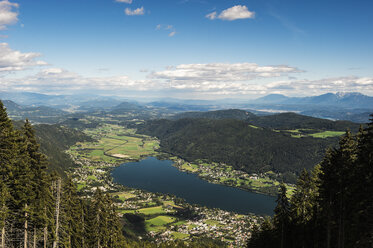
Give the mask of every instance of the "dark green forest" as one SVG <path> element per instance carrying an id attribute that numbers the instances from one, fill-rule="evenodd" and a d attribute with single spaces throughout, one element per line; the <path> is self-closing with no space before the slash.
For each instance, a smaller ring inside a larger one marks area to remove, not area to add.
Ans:
<path id="1" fill-rule="evenodd" d="M 314 168 L 312 172 L 304 170 L 299 178 L 294 195 L 290 199 L 286 195 L 286 185 L 281 185 L 277 200 L 277 206 L 274 210 L 275 214 L 272 219 L 268 219 L 259 227 L 255 227 L 248 247 L 273 248 L 290 248 L 294 247 L 309 248 L 348 248 L 352 247 L 361 248 L 373 247 L 373 199 L 372 195 L 373 189 L 373 115 L 370 123 L 366 129 L 360 129 L 356 135 L 352 135 L 348 130 L 341 139 L 337 148 L 329 149 L 321 163 Z"/>
<path id="2" fill-rule="evenodd" d="M 171 119 L 177 119 L 190 118 L 197 119 L 201 118 L 218 120 L 227 119 L 233 119 L 245 121 L 255 126 L 273 129 L 287 130 L 292 129 L 308 129 L 327 130 L 344 131 L 347 129 L 357 132 L 359 128 L 360 124 L 355 123 L 348 121 L 334 121 L 312 117 L 289 112 L 290 113 L 283 113 L 263 116 L 259 116 L 245 110 L 233 109 L 229 109 L 227 110 L 222 110 L 203 112 L 188 112 L 177 114 L 171 117 Z"/>
<path id="3" fill-rule="evenodd" d="M 149 121 L 142 125 L 138 126 L 138 132 L 149 135 L 158 137 L 161 142 L 161 150 L 181 157 L 189 161 L 193 161 L 199 159 L 205 159 L 215 162 L 221 162 L 233 166 L 237 169 L 252 173 L 271 171 L 282 173 L 299 173 L 305 168 L 312 169 L 314 165 L 321 161 L 327 147 L 338 144 L 338 138 L 316 139 L 311 137 L 293 138 L 288 134 L 280 132 L 276 132 L 268 128 L 257 128 L 250 126 L 247 122 L 239 120 L 229 119 L 216 120 L 212 119 L 180 119 L 175 121 L 167 120 L 159 120 Z"/>
<path id="4" fill-rule="evenodd" d="M 33 129 L 35 130 L 35 136 L 37 141 L 40 145 L 40 151 L 47 156 L 47 159 L 49 163 L 48 170 L 51 171 L 55 171 L 62 175 L 63 175 L 66 170 L 74 165 L 73 161 L 64 151 L 70 147 L 78 142 L 90 141 L 93 139 L 82 132 L 55 124 L 56 125 L 39 124 L 37 125 L 33 125 Z M 14 121 L 13 124 L 16 129 L 21 129 L 24 124 L 22 121 Z"/>

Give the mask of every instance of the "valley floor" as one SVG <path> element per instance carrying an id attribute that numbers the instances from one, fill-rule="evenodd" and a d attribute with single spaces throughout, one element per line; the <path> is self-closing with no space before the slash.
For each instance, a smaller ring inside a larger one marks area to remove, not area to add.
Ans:
<path id="1" fill-rule="evenodd" d="M 182 199 L 169 195 L 152 193 L 136 189 L 132 189 L 113 183 L 110 173 L 113 167 L 125 162 L 135 161 L 145 157 L 159 155 L 156 150 L 159 146 L 159 141 L 151 137 L 143 135 L 137 135 L 133 129 L 127 129 L 120 126 L 105 124 L 98 128 L 85 130 L 85 132 L 97 141 L 93 142 L 79 143 L 67 150 L 78 166 L 71 170 L 71 175 L 81 194 L 90 195 L 98 188 L 113 195 L 120 212 L 127 221 L 134 215 L 141 216 L 139 223 L 131 223 L 124 228 L 129 235 L 138 236 L 158 242 L 164 242 L 172 240 L 191 240 L 197 237 L 208 237 L 221 240 L 238 247 L 244 246 L 248 240 L 253 225 L 263 221 L 263 217 L 252 215 L 240 215 L 235 213 L 188 204 Z M 174 161 L 174 165 L 181 170 L 197 174 L 202 178 L 211 182 L 263 193 L 272 194 L 277 190 L 278 182 L 270 178 L 270 174 L 250 175 L 241 171 L 234 170 L 231 166 L 200 161 L 193 163 L 186 162 L 176 157 L 169 157 Z M 291 194 L 292 188 L 287 192 Z"/>

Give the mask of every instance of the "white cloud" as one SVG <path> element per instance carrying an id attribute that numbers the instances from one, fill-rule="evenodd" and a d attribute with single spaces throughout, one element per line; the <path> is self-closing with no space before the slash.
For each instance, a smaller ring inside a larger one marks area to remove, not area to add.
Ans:
<path id="1" fill-rule="evenodd" d="M 213 64 L 184 64 L 174 67 L 170 67 L 163 71 L 154 72 L 149 75 L 149 79 L 163 81 L 167 83 L 170 89 L 196 92 L 215 95 L 257 94 L 266 90 L 267 88 L 265 85 L 256 83 L 258 79 L 266 79 L 283 76 L 293 73 L 302 72 L 298 68 L 283 65 L 275 66 L 260 66 L 254 63 L 237 63 L 233 64 L 223 63 L 215 63 Z"/>
<path id="2" fill-rule="evenodd" d="M 289 95 L 297 95 L 301 94 L 308 95 L 317 95 L 332 92 L 332 93 L 341 92 L 361 92 L 369 95 L 373 95 L 373 78 L 367 77 L 360 77 L 350 76 L 348 77 L 337 77 L 314 80 L 306 80 L 308 79 L 299 80 L 279 81 L 270 83 L 266 85 L 268 92 L 274 92 Z"/>
<path id="3" fill-rule="evenodd" d="M 124 3 L 131 4 L 132 2 L 132 0 L 116 0 L 116 2 Z"/>
<path id="4" fill-rule="evenodd" d="M 19 51 L 13 50 L 11 49 L 7 43 L 0 43 L 0 72 L 4 72 L 19 71 L 24 70 L 30 67 L 37 66 L 46 65 L 47 63 L 43 61 L 37 60 L 35 59 L 41 56 L 39 53 L 23 53 Z"/>
<path id="5" fill-rule="evenodd" d="M 142 8 L 139 8 L 132 10 L 130 8 L 126 8 L 125 10 L 125 14 L 131 16 L 140 15 L 144 15 L 144 7 L 140 7 Z"/>
<path id="6" fill-rule="evenodd" d="M 93 91 L 100 92 L 105 91 L 114 94 L 124 93 L 129 90 L 142 92 L 148 90 L 159 88 L 159 83 L 156 84 L 150 80 L 134 80 L 126 76 L 100 77 L 84 77 L 76 73 L 59 68 L 47 68 L 34 75 L 21 78 L 0 78 L 0 90 L 25 90 L 37 92 L 64 93 L 70 93 L 74 91 L 92 92 Z"/>
<path id="7" fill-rule="evenodd" d="M 18 12 L 17 12 L 13 9 L 16 9 L 20 6 L 16 3 L 12 3 L 7 0 L 5 0 L 0 2 L 0 30 L 5 30 L 7 25 L 15 24 L 18 20 Z"/>
<path id="8" fill-rule="evenodd" d="M 175 27 L 172 25 L 163 25 L 159 24 L 156 26 L 156 30 L 165 30 L 169 32 L 168 36 L 171 37 L 175 36 L 177 32 L 176 31 Z"/>
<path id="9" fill-rule="evenodd" d="M 243 81 L 252 80 L 258 78 L 262 78 L 277 77 L 288 74 L 288 73 L 301 72 L 299 69 L 283 65 L 277 66 L 260 66 L 254 63 L 237 63 L 233 64 L 223 63 L 215 63 L 211 64 L 184 64 L 162 71 L 153 73 L 151 77 L 160 79 L 164 79 L 175 82 L 178 81 L 191 81 L 195 82 L 216 81 Z"/>
<path id="10" fill-rule="evenodd" d="M 218 18 L 222 20 L 226 20 L 231 21 L 241 19 L 251 19 L 255 18 L 255 12 L 249 11 L 247 7 L 248 6 L 241 5 L 237 5 L 222 11 L 218 16 L 216 11 L 208 14 L 205 17 L 211 20 Z"/>
<path id="11" fill-rule="evenodd" d="M 38 92 L 61 94 L 67 93 L 90 92 L 101 94 L 125 95 L 130 92 L 138 96 L 151 95 L 155 97 L 159 94 L 178 96 L 184 98 L 198 98 L 213 99 L 217 97 L 243 97 L 276 93 L 288 95 L 318 95 L 330 92 L 361 92 L 368 95 L 373 95 L 373 77 L 339 77 L 314 80 L 285 80 L 275 77 L 279 75 L 300 72 L 297 68 L 286 66 L 259 66 L 255 64 L 243 63 L 241 64 L 193 64 L 170 67 L 163 71 L 150 73 L 148 79 L 135 80 L 123 75 L 108 77 L 87 77 L 59 68 L 47 68 L 34 75 L 21 78 L 0 78 L 0 90 L 24 90 Z"/>
<path id="12" fill-rule="evenodd" d="M 205 16 L 207 18 L 211 20 L 212 20 L 216 19 L 217 15 L 217 14 L 216 10 L 215 12 L 210 13 Z"/>

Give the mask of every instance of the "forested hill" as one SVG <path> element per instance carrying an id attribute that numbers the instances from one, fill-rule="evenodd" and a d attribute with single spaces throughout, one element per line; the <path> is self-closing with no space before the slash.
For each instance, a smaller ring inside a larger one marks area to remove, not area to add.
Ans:
<path id="1" fill-rule="evenodd" d="M 77 142 L 89 141 L 91 138 L 82 132 L 72 129 L 64 127 L 57 125 L 53 125 L 42 124 L 38 125 L 34 125 L 33 127 L 35 131 L 37 140 L 40 145 L 40 151 L 46 155 L 50 164 L 49 168 L 52 172 L 53 169 L 62 175 L 66 169 L 74 165 L 72 160 L 64 151 Z M 14 121 L 13 123 L 17 129 L 21 129 L 24 123 L 23 121 Z"/>
<path id="2" fill-rule="evenodd" d="M 248 112 L 244 110 L 236 109 L 229 109 L 227 110 L 220 110 L 204 112 L 185 112 L 177 114 L 171 117 L 171 119 L 195 118 L 219 119 L 230 119 L 245 120 L 249 120 L 257 118 L 253 113 Z"/>
<path id="3" fill-rule="evenodd" d="M 310 169 L 321 160 L 326 149 L 329 146 L 337 144 L 338 138 L 318 139 L 309 137 L 295 138 L 288 134 L 280 132 L 276 132 L 270 129 L 254 127 L 244 121 L 231 119 L 218 120 L 206 119 L 181 119 L 176 121 L 166 120 L 159 120 L 149 121 L 138 128 L 138 132 L 149 135 L 158 137 L 161 141 L 161 149 L 166 152 L 179 156 L 189 161 L 200 159 L 207 159 L 211 161 L 224 163 L 246 171 L 251 173 L 256 172 L 272 170 L 276 172 L 299 172 L 304 168 Z"/>
<path id="4" fill-rule="evenodd" d="M 286 130 L 287 129 L 310 129 L 329 130 L 344 131 L 347 129 L 356 132 L 359 130 L 360 124 L 355 123 L 348 121 L 332 121 L 330 120 L 311 117 L 289 112 L 290 113 L 284 113 L 272 115 L 264 116 L 258 116 L 252 119 L 246 120 L 256 126 L 271 128 Z"/>
<path id="5" fill-rule="evenodd" d="M 195 118 L 220 119 L 230 119 L 243 120 L 248 122 L 253 125 L 263 127 L 286 130 L 293 129 L 309 129 L 328 130 L 332 130 L 345 131 L 347 128 L 355 132 L 357 132 L 359 128 L 360 124 L 355 123 L 348 121 L 334 121 L 306 116 L 290 112 L 270 115 L 264 116 L 258 116 L 250 112 L 244 110 L 234 109 L 230 109 L 226 110 L 222 110 L 203 112 L 186 112 L 175 115 L 171 117 L 172 119 Z"/>

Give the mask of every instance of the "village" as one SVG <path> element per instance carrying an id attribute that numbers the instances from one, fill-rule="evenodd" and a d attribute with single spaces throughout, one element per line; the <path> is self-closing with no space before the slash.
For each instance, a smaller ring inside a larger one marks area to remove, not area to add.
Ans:
<path id="1" fill-rule="evenodd" d="M 263 186 L 264 175 L 249 175 L 241 171 L 233 170 L 231 166 L 214 163 L 210 164 L 200 161 L 189 163 L 179 158 L 160 153 L 156 151 L 160 144 L 156 139 L 146 136 L 136 135 L 133 130 L 114 125 L 105 125 L 95 129 L 86 129 L 86 133 L 95 138 L 95 142 L 78 143 L 66 151 L 75 162 L 76 166 L 70 170 L 69 175 L 76 184 L 79 194 L 89 197 L 98 189 L 111 195 L 118 209 L 118 213 L 127 221 L 134 216 L 138 216 L 146 232 L 133 234 L 140 238 L 159 243 L 177 240 L 191 240 L 202 237 L 220 240 L 233 247 L 244 247 L 251 234 L 252 226 L 263 222 L 264 216 L 249 214 L 244 215 L 187 203 L 185 200 L 169 194 L 154 193 L 139 189 L 130 188 L 114 182 L 111 173 L 114 168 L 123 163 L 140 160 L 148 156 L 161 156 L 174 161 L 173 165 L 182 171 L 198 174 L 203 179 L 211 182 L 235 187 L 245 185 L 250 186 L 254 185 Z M 272 185 L 272 181 L 268 179 L 268 185 Z M 119 158 L 118 154 L 127 155 Z"/>
<path id="2" fill-rule="evenodd" d="M 92 195 L 98 188 L 103 191 L 112 195 L 119 210 L 119 214 L 123 217 L 133 214 L 139 215 L 144 218 L 144 223 L 147 233 L 139 235 L 140 238 L 152 240 L 157 243 L 168 242 L 176 239 L 185 241 L 200 237 L 214 238 L 225 242 L 233 247 L 244 247 L 247 241 L 250 236 L 253 225 L 262 222 L 264 218 L 262 216 L 238 214 L 217 209 L 211 209 L 200 206 L 187 204 L 184 200 L 168 194 L 153 193 L 142 190 L 128 188 L 122 185 L 114 183 L 110 174 L 112 169 L 117 165 L 109 162 L 97 161 L 73 157 L 78 166 L 70 171 L 70 175 L 76 184 L 80 193 L 87 196 Z"/>

